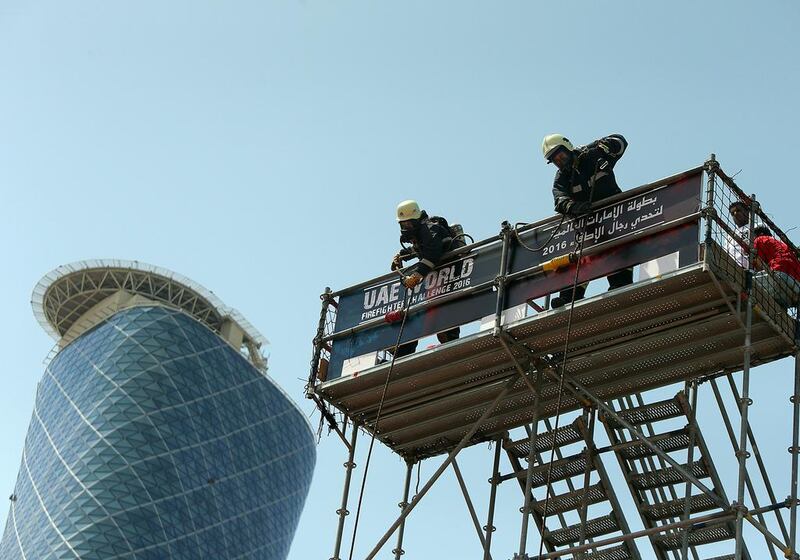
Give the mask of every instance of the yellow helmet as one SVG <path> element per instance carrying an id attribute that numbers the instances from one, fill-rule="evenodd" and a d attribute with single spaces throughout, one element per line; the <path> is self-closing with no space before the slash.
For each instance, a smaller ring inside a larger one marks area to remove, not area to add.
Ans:
<path id="1" fill-rule="evenodd" d="M 573 144 L 564 136 L 560 134 L 549 134 L 543 138 L 542 149 L 544 157 L 548 162 L 558 148 L 562 147 L 570 151 L 574 150 Z"/>
<path id="2" fill-rule="evenodd" d="M 397 221 L 400 222 L 413 219 L 419 219 L 421 216 L 421 211 L 417 202 L 413 200 L 407 200 L 400 203 L 397 208 Z"/>

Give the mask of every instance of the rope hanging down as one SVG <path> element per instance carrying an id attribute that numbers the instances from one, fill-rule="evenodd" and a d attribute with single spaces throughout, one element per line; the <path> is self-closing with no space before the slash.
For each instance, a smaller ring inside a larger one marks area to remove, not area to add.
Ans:
<path id="1" fill-rule="evenodd" d="M 408 308 L 413 290 L 406 288 L 402 312 L 402 319 L 397 339 L 392 352 L 392 358 L 385 382 L 382 391 L 381 397 L 378 408 L 374 427 L 372 431 L 361 486 L 354 524 L 353 532 L 348 560 L 352 560 L 355 546 L 357 532 L 367 477 L 376 434 L 378 430 L 378 426 L 388 386 L 393 369 L 408 314 Z"/>
<path id="2" fill-rule="evenodd" d="M 567 322 L 567 328 L 562 359 L 559 374 L 559 383 L 558 387 L 554 429 L 547 472 L 546 493 L 542 516 L 542 526 L 545 527 L 551 493 L 551 482 L 552 468 L 554 460 L 557 437 L 559 426 L 565 375 L 565 370 L 568 352 L 576 294 L 578 285 L 582 253 L 584 246 L 586 220 L 583 220 L 580 239 L 578 244 L 576 268 L 572 286 L 572 294 Z M 594 181 L 590 181 L 589 204 L 593 204 L 594 186 Z M 538 556 L 542 556 L 545 538 L 541 538 Z"/>

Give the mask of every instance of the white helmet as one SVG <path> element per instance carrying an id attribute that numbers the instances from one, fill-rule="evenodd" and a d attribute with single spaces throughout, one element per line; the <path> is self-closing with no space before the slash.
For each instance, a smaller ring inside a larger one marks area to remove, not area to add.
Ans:
<path id="1" fill-rule="evenodd" d="M 564 136 L 560 134 L 549 134 L 543 138 L 542 149 L 544 157 L 548 162 L 558 148 L 562 147 L 570 151 L 574 150 L 573 144 Z"/>
<path id="2" fill-rule="evenodd" d="M 407 200 L 400 203 L 397 208 L 397 221 L 400 222 L 408 220 L 417 219 L 421 218 L 421 211 L 417 202 L 413 200 Z"/>

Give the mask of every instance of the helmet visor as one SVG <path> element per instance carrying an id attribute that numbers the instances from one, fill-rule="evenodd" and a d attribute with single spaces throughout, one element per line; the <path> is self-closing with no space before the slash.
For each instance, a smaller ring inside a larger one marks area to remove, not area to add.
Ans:
<path id="1" fill-rule="evenodd" d="M 552 163 L 561 168 L 565 166 L 569 161 L 570 151 L 563 146 L 559 146 L 552 152 L 548 158 L 548 163 Z"/>

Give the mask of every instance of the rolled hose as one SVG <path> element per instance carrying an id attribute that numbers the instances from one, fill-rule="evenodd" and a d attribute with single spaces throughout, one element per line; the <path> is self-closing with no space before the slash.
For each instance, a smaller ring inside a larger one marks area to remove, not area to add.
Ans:
<path id="1" fill-rule="evenodd" d="M 570 253 L 552 259 L 542 264 L 542 271 L 553 271 L 568 266 L 577 262 L 577 255 L 574 253 Z"/>

